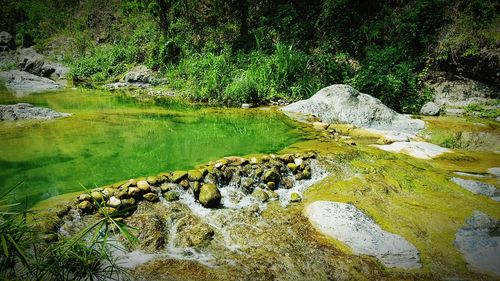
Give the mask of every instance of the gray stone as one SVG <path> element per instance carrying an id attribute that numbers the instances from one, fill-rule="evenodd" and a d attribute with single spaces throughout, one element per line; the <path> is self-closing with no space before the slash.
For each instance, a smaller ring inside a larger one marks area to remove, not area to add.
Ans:
<path id="1" fill-rule="evenodd" d="M 412 133 L 415 133 L 424 128 L 424 121 L 413 119 L 398 113 L 384 105 L 381 101 L 369 95 L 361 93 L 350 86 L 338 84 L 323 88 L 310 98 L 306 100 L 302 100 L 284 107 L 281 109 L 287 113 L 311 114 L 319 117 L 323 123 L 345 123 L 352 124 L 363 127 L 381 130 L 394 130 Z"/>
<path id="2" fill-rule="evenodd" d="M 463 188 L 475 194 L 489 196 L 487 197 L 492 197 L 492 198 L 500 196 L 500 192 L 499 191 L 495 186 L 478 181 L 472 180 L 468 180 L 454 177 L 450 180 L 452 181 Z"/>
<path id="3" fill-rule="evenodd" d="M 67 113 L 60 113 L 48 108 L 36 107 L 30 104 L 24 103 L 20 103 L 13 105 L 0 105 L 0 121 L 7 120 L 35 119 L 39 119 L 43 120 L 66 117 L 71 115 Z"/>
<path id="4" fill-rule="evenodd" d="M 500 225 L 499 221 L 479 211 L 474 211 L 472 217 L 466 220 L 467 226 L 459 229 L 455 236 L 455 245 L 462 254 L 468 264 L 469 268 L 475 271 L 486 272 L 494 274 L 498 276 L 500 275 Z"/>
<path id="5" fill-rule="evenodd" d="M 13 70 L 8 71 L 0 72 L 0 78 L 5 84 L 6 88 L 16 96 L 19 97 L 25 96 L 34 93 L 48 91 L 53 91 L 61 89 L 62 87 L 61 85 L 47 78 L 34 75 L 25 71 Z"/>
<path id="6" fill-rule="evenodd" d="M 496 176 L 496 177 L 500 177 L 500 167 L 492 167 L 494 168 L 490 168 L 486 171 L 489 173 Z"/>
<path id="7" fill-rule="evenodd" d="M 487 86 L 487 85 L 474 80 L 459 76 L 451 76 L 444 73 L 435 73 L 433 81 L 426 83 L 428 87 L 432 89 L 434 93 L 434 102 L 440 107 L 444 106 L 458 109 L 474 103 L 483 103 L 495 98 L 499 98 L 499 93 L 495 88 Z M 456 111 L 450 111 L 452 112 L 459 113 Z M 448 110 L 445 112 L 448 114 Z"/>
<path id="8" fill-rule="evenodd" d="M 146 83 L 150 84 L 154 82 L 153 74 L 152 71 L 145 66 L 143 65 L 138 65 L 133 68 L 125 74 L 124 78 L 124 82 L 137 83 Z"/>
<path id="9" fill-rule="evenodd" d="M 53 79 L 64 79 L 69 71 L 69 68 L 62 65 L 58 63 L 49 61 L 42 55 L 38 53 L 32 48 L 24 48 L 19 51 L 19 68 L 23 71 L 25 71 L 38 76 L 49 77 Z"/>
<path id="10" fill-rule="evenodd" d="M 438 115 L 440 110 L 439 106 L 434 103 L 434 102 L 431 101 L 424 104 L 421 109 L 420 112 L 421 115 L 434 116 Z"/>
<path id="11" fill-rule="evenodd" d="M 241 108 L 247 109 L 252 107 L 255 106 L 251 103 L 243 103 L 241 106 Z"/>
<path id="12" fill-rule="evenodd" d="M 14 43 L 13 36 L 9 33 L 5 31 L 1 31 L 3 32 L 0 32 L 0 52 L 5 51 L 7 51 L 13 49 L 15 44 Z"/>
<path id="13" fill-rule="evenodd" d="M 352 249 L 354 254 L 364 254 L 374 256 L 381 260 L 387 267 L 410 268 L 408 269 L 420 268 L 419 253 L 415 246 L 414 246 L 401 236 L 385 231 L 369 217 L 352 205 L 343 203 L 324 201 L 317 201 L 310 204 L 306 207 L 306 213 L 309 219 L 316 228 L 324 234 L 332 237 L 346 244 Z"/>
<path id="14" fill-rule="evenodd" d="M 395 142 L 388 145 L 371 145 L 373 146 L 386 151 L 398 153 L 404 153 L 416 158 L 425 159 L 431 159 L 438 156 L 442 154 L 451 152 L 451 150 L 430 143 L 422 142 Z"/>
<path id="15" fill-rule="evenodd" d="M 494 119 L 498 122 L 500 122 L 500 116 L 498 116 Z"/>

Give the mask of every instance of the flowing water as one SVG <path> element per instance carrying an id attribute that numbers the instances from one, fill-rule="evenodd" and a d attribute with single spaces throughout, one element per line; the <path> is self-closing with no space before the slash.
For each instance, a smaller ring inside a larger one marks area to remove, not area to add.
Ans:
<path id="1" fill-rule="evenodd" d="M 161 105 L 144 104 L 131 99 L 107 93 L 88 90 L 70 90 L 62 92 L 38 94 L 17 99 L 5 92 L 0 92 L 0 104 L 10 104 L 24 102 L 51 108 L 60 112 L 72 113 L 72 117 L 46 121 L 0 121 L 0 190 L 24 182 L 16 192 L 17 199 L 26 199 L 29 206 L 40 200 L 63 193 L 83 190 L 82 186 L 89 188 L 133 177 L 152 175 L 163 171 L 186 169 L 225 156 L 275 152 L 300 139 L 296 124 L 277 111 L 253 109 L 224 109 L 186 104 L 172 101 Z"/>

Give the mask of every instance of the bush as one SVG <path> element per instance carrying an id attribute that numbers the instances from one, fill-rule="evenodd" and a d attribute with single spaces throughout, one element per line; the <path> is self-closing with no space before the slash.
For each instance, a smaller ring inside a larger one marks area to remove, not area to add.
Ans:
<path id="1" fill-rule="evenodd" d="M 379 98 L 383 103 L 399 112 L 412 113 L 418 111 L 428 98 L 429 92 L 421 89 L 422 85 L 418 73 L 417 63 L 406 60 L 404 52 L 398 48 L 394 47 L 387 47 L 383 48 L 369 48 L 367 51 L 367 57 L 364 64 L 354 78 L 350 80 L 352 86 L 363 92 Z"/>

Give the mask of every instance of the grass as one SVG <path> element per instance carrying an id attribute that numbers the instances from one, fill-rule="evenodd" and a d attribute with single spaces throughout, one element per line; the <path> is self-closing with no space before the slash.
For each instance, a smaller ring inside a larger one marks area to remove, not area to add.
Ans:
<path id="1" fill-rule="evenodd" d="M 15 210 L 19 205 L 9 203 L 8 194 L 20 185 L 18 184 L 8 189 L 0 195 L 0 242 L 1 246 L 0 255 L 0 279 L 5 280 L 118 280 L 127 278 L 128 274 L 124 269 L 117 265 L 115 258 L 111 254 L 111 246 L 109 242 L 114 228 L 125 238 L 132 243 L 136 240 L 128 231 L 126 226 L 116 218 L 115 214 L 104 213 L 102 217 L 73 236 L 63 237 L 53 230 L 53 218 L 44 214 L 29 212 L 25 209 Z"/>

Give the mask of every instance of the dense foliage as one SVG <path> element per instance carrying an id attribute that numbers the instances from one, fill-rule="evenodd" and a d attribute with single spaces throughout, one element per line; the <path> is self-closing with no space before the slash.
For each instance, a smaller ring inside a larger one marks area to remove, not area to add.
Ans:
<path id="1" fill-rule="evenodd" d="M 64 59 L 73 65 L 73 76 L 77 79 L 101 82 L 117 79 L 128 69 L 137 64 L 145 64 L 168 78 L 170 86 L 185 93 L 192 99 L 232 104 L 243 102 L 256 102 L 283 99 L 291 100 L 308 97 L 322 87 L 336 83 L 349 83 L 362 91 L 381 98 L 383 102 L 399 111 L 413 112 L 430 96 L 422 82 L 429 68 L 444 68 L 494 85 L 495 73 L 463 67 L 472 60 L 479 61 L 495 50 L 498 43 L 499 3 L 492 0 L 414 0 L 410 1 L 354 0 L 322 0 L 300 1 L 266 0 L 203 0 L 128 0 L 107 2 L 91 0 L 40 1 L 36 0 L 9 1 L 0 0 L 4 4 L 2 29 L 13 32 L 22 44 L 36 43 L 39 47 L 67 45 L 61 53 Z M 64 37 L 72 38 L 63 44 L 56 44 Z M 487 66 L 492 69 L 496 68 L 494 58 Z M 42 22 L 39 29 L 34 24 Z"/>

